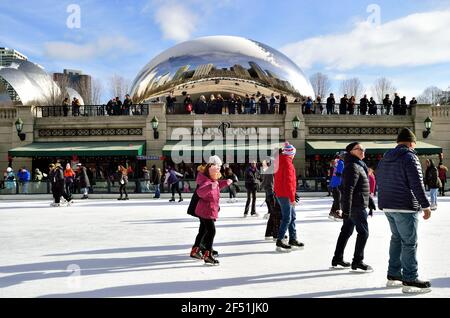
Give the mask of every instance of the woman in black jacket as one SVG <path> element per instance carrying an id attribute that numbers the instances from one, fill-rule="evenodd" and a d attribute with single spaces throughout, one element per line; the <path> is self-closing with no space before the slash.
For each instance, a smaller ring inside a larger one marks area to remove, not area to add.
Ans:
<path id="1" fill-rule="evenodd" d="M 336 246 L 336 248 L 332 262 L 332 266 L 350 267 L 350 263 L 343 261 L 344 249 L 356 226 L 357 236 L 355 250 L 351 267 L 353 271 L 361 270 L 364 272 L 369 272 L 373 271 L 372 267 L 363 263 L 364 254 L 364 250 L 369 234 L 367 219 L 368 215 L 366 208 L 374 205 L 372 200 L 370 203 L 368 171 L 366 164 L 362 161 L 365 156 L 365 151 L 362 145 L 357 142 L 353 142 L 346 147 L 347 154 L 344 160 L 345 165 L 342 176 L 342 192 L 341 203 L 343 214 L 343 224 Z"/>
<path id="2" fill-rule="evenodd" d="M 260 175 L 257 168 L 256 161 L 253 161 L 247 169 L 245 173 L 245 185 L 247 192 L 247 199 L 244 213 L 244 217 L 247 217 L 250 205 L 250 203 L 252 204 L 251 209 L 251 216 L 258 216 L 256 212 L 256 193 L 258 186 L 260 182 Z"/>

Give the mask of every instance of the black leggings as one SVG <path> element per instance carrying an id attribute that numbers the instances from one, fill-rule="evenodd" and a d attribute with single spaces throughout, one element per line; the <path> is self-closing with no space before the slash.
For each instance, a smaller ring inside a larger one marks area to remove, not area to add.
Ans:
<path id="1" fill-rule="evenodd" d="M 172 197 L 175 197 L 175 192 L 176 190 L 180 198 L 182 197 L 181 194 L 180 187 L 179 189 L 178 182 L 177 182 L 175 183 L 174 183 L 171 185 Z"/>
<path id="2" fill-rule="evenodd" d="M 200 218 L 199 217 L 200 223 L 199 232 L 196 238 L 194 245 L 194 247 L 200 247 L 200 246 L 206 250 L 211 251 L 212 251 L 212 249 L 214 238 L 216 233 L 215 224 L 215 220 Z"/>
<path id="3" fill-rule="evenodd" d="M 124 184 L 120 184 L 119 190 L 120 194 L 120 196 L 121 198 L 124 192 L 125 194 L 125 196 L 128 197 L 127 191 L 126 188 L 126 183 Z"/>
<path id="4" fill-rule="evenodd" d="M 248 212 L 250 205 L 250 201 L 251 203 L 251 213 L 252 215 L 256 213 L 256 189 L 247 189 L 247 199 L 244 214 L 248 214 Z"/>
<path id="5" fill-rule="evenodd" d="M 330 212 L 334 212 L 338 210 L 341 210 L 340 204 L 341 198 L 341 192 L 339 188 L 338 187 L 334 187 L 333 189 L 332 187 L 333 200 L 333 204 Z"/>

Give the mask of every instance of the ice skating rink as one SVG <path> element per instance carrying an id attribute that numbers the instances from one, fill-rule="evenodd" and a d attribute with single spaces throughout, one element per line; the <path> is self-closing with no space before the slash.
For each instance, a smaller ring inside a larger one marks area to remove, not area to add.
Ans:
<path id="1" fill-rule="evenodd" d="M 262 198 L 257 201 L 258 217 L 243 218 L 244 198 L 231 205 L 221 198 L 221 208 L 214 248 L 220 252 L 220 266 L 208 267 L 201 261 L 190 259 L 189 253 L 198 229 L 198 220 L 186 214 L 189 201 L 169 204 L 168 200 L 132 200 L 128 201 L 106 200 L 75 200 L 73 207 L 51 208 L 48 201 L 0 201 L 0 297 L 151 297 L 222 298 L 311 297 L 450 297 L 450 197 L 438 197 L 438 210 L 433 212 L 430 220 L 425 221 L 420 216 L 418 254 L 420 278 L 432 280 L 432 293 L 412 296 L 402 294 L 401 288 L 385 288 L 390 232 L 388 223 L 383 213 L 377 211 L 369 221 L 370 236 L 365 251 L 365 262 L 375 268 L 371 274 L 358 274 L 343 270 L 330 270 L 331 260 L 341 224 L 327 219 L 331 198 L 302 198 L 297 210 L 297 228 L 300 241 L 305 243 L 305 249 L 285 254 L 275 253 L 275 242 L 264 241 L 266 220 L 261 217 L 267 211 Z M 347 246 L 345 259 L 351 262 L 356 236 L 356 231 Z"/>

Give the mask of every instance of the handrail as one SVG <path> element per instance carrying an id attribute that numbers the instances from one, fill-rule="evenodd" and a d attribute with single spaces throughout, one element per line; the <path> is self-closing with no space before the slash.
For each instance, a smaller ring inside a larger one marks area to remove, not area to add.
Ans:
<path id="1" fill-rule="evenodd" d="M 74 106 L 70 105 L 52 106 L 34 106 L 34 116 L 39 118 L 44 117 L 93 117 L 116 116 L 147 116 L 149 113 L 149 104 L 133 104 L 126 108 L 117 108 L 106 105 L 86 105 Z"/>

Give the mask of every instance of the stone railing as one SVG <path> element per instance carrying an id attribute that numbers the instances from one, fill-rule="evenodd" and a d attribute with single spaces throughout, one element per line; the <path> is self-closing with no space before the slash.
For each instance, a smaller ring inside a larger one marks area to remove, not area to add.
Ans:
<path id="1" fill-rule="evenodd" d="M 15 108 L 0 108 L 0 119 L 15 119 L 17 115 L 17 109 Z"/>
<path id="2" fill-rule="evenodd" d="M 431 108 L 432 112 L 432 116 L 433 118 L 438 117 L 449 117 L 450 115 L 450 106 L 434 106 L 432 107 Z"/>

